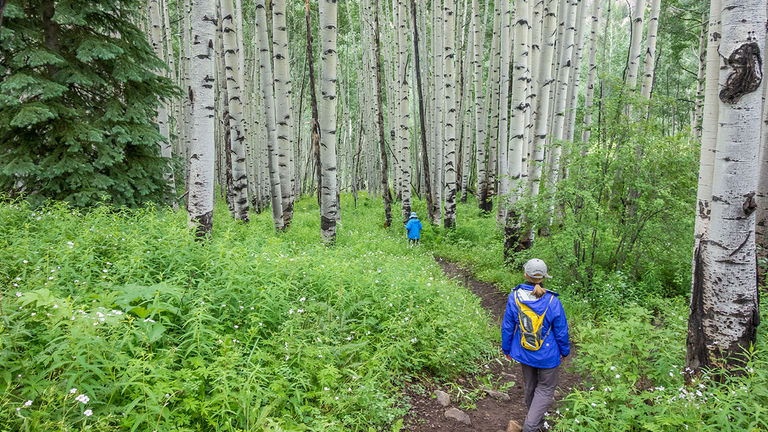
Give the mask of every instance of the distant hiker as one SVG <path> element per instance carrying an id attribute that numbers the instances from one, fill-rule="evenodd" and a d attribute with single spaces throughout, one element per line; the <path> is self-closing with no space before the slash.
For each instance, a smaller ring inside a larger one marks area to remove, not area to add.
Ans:
<path id="1" fill-rule="evenodd" d="M 549 277 L 546 264 L 541 259 L 531 259 L 524 266 L 526 283 L 518 285 L 509 296 L 502 326 L 502 350 L 508 360 L 513 359 L 521 363 L 523 375 L 525 400 L 528 411 L 522 431 L 527 432 L 537 431 L 542 427 L 544 414 L 553 402 L 555 388 L 559 380 L 558 367 L 563 359 L 570 354 L 569 332 L 565 312 L 557 294 L 543 288 L 541 284 L 544 279 Z"/>
<path id="2" fill-rule="evenodd" d="M 422 224 L 419 219 L 416 212 L 411 212 L 410 217 L 408 221 L 405 226 L 410 244 L 414 244 L 418 245 L 420 237 L 420 231 L 423 229 Z"/>

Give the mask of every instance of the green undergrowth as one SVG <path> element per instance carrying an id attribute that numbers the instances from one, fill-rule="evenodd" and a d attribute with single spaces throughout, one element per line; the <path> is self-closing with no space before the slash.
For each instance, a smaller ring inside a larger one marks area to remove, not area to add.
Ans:
<path id="1" fill-rule="evenodd" d="M 246 224 L 234 222 L 221 204 L 216 209 L 213 239 L 205 244 L 196 242 L 186 227 L 185 213 L 159 209 L 121 211 L 103 207 L 84 212 L 56 204 L 34 209 L 20 203 L 0 204 L 0 366 L 0 431 L 131 431 L 388 430 L 407 410 L 396 385 L 407 375 L 449 376 L 470 371 L 493 352 L 487 317 L 476 298 L 444 277 L 427 247 L 408 248 L 401 225 L 384 231 L 380 203 L 362 197 L 354 209 L 350 197 L 344 196 L 336 247 L 322 247 L 316 201 L 307 198 L 297 203 L 295 219 L 288 233 L 275 233 L 267 211 Z M 424 237 L 441 238 L 439 229 L 426 228 Z"/>
<path id="2" fill-rule="evenodd" d="M 458 226 L 453 232 L 442 232 L 432 245 L 436 255 L 458 262 L 471 269 L 479 279 L 494 283 L 506 292 L 522 281 L 522 263 L 534 256 L 545 259 L 554 278 L 546 282 L 547 287 L 560 293 L 569 321 L 572 340 L 577 344 L 573 370 L 585 378 L 584 384 L 572 389 L 548 420 L 557 431 L 768 431 L 768 334 L 765 330 L 768 314 L 763 307 L 757 344 L 745 353 L 748 363 L 733 376 L 722 380 L 714 378 L 716 370 L 704 374 L 686 385 L 685 342 L 687 332 L 688 300 L 686 296 L 675 295 L 660 282 L 665 277 L 648 272 L 643 280 L 633 279 L 626 273 L 592 269 L 601 275 L 588 284 L 558 266 L 558 255 L 568 249 L 555 250 L 563 233 L 556 232 L 549 238 L 539 238 L 533 250 L 517 253 L 510 268 L 503 264 L 502 233 L 495 225 L 495 215 L 483 215 L 478 212 L 475 202 L 459 207 Z M 677 262 L 666 266 L 690 272 L 690 265 Z M 690 276 L 680 275 L 681 285 Z M 689 245 L 671 245 L 678 250 Z"/>

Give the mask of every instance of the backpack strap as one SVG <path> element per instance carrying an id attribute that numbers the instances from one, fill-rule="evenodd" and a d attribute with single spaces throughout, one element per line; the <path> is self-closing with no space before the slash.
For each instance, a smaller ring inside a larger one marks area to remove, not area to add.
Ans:
<path id="1" fill-rule="evenodd" d="M 555 296 L 551 294 L 550 299 L 550 300 L 545 310 L 542 314 L 542 320 L 545 315 Z M 550 325 L 547 332 L 541 340 L 544 341 L 552 330 L 552 322 L 550 322 Z"/>

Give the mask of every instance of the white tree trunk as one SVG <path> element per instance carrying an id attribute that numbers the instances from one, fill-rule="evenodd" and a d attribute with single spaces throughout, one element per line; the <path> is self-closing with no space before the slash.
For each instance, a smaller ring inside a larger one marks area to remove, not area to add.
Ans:
<path id="1" fill-rule="evenodd" d="M 174 177 L 170 161 L 172 157 L 172 146 L 170 138 L 170 130 L 168 108 L 168 102 L 161 101 L 157 111 L 157 120 L 160 134 L 164 138 L 159 144 L 162 157 L 168 159 L 165 177 L 170 190 L 175 196 L 175 184 Z M 161 17 L 161 6 L 158 0 L 151 0 L 149 4 L 149 13 L 151 20 L 151 42 L 156 55 L 162 60 L 165 60 L 165 52 L 163 38 L 163 21 Z M 163 75 L 162 71 L 157 71 L 158 75 Z"/>
<path id="2" fill-rule="evenodd" d="M 498 148 L 497 168 L 498 178 L 497 196 L 499 205 L 497 207 L 497 226 L 502 227 L 506 219 L 507 206 L 503 203 L 508 200 L 509 188 L 509 174 L 508 170 L 509 154 L 509 93 L 510 77 L 509 68 L 512 48 L 511 43 L 511 13 L 508 1 L 500 1 L 500 8 L 501 19 L 500 64 L 499 100 L 498 111 Z M 522 41 L 515 39 L 516 44 Z M 519 61 L 516 56 L 515 61 Z"/>
<path id="3" fill-rule="evenodd" d="M 444 15 L 444 58 L 445 78 L 445 105 L 446 109 L 445 124 L 445 160 L 444 164 L 445 180 L 445 212 L 443 224 L 445 228 L 454 228 L 456 221 L 456 127 L 458 119 L 456 108 L 455 54 L 454 50 L 455 44 L 455 7 L 454 0 L 445 0 Z"/>
<path id="4" fill-rule="evenodd" d="M 757 247 L 758 271 L 758 284 L 765 285 L 765 273 L 761 268 L 763 264 L 768 257 L 768 233 L 766 230 L 768 226 L 768 152 L 766 147 L 768 146 L 768 85 L 763 84 L 762 112 L 762 119 L 761 142 L 759 156 L 758 175 L 759 175 L 757 192 L 756 197 L 757 206 L 756 210 L 755 233 L 755 240 Z M 768 73 L 768 62 L 763 61 L 763 77 L 765 78 Z M 767 37 L 766 47 L 768 50 L 768 35 Z"/>
<path id="5" fill-rule="evenodd" d="M 702 136 L 702 112 L 704 92 L 705 74 L 707 58 L 707 52 L 706 47 L 708 26 L 706 13 L 702 13 L 702 26 L 699 40 L 697 60 L 698 58 L 697 88 L 695 96 L 695 102 L 693 118 L 691 129 L 694 140 L 698 141 Z"/>
<path id="6" fill-rule="evenodd" d="M 210 235 L 213 221 L 215 141 L 214 132 L 214 97 L 213 86 L 215 81 L 214 74 L 214 39 L 216 32 L 216 17 L 214 3 L 201 0 L 193 0 L 191 7 L 192 43 L 191 70 L 191 78 L 187 94 L 189 101 L 192 122 L 190 156 L 188 161 L 189 179 L 188 220 L 189 227 L 194 229 L 199 237 Z"/>
<path id="7" fill-rule="evenodd" d="M 286 0 L 274 0 L 272 9 L 274 73 L 275 107 L 276 125 L 281 191 L 281 196 L 284 227 L 290 225 L 293 215 L 295 179 L 294 172 L 293 149 L 294 135 L 292 127 L 292 88 L 290 66 L 289 38 L 287 33 Z"/>
<path id="8" fill-rule="evenodd" d="M 762 117 L 762 72 L 759 66 L 765 49 L 766 33 L 766 0 L 723 0 L 721 9 L 721 36 L 719 52 L 725 65 L 720 70 L 718 90 L 719 106 L 716 155 L 714 164 L 710 222 L 694 254 L 693 284 L 688 332 L 688 366 L 697 371 L 702 368 L 721 365 L 721 358 L 737 360 L 756 338 L 756 328 L 759 319 L 755 248 L 755 196 L 758 184 L 758 164 Z M 740 361 L 730 361 L 728 367 L 738 366 Z"/>
<path id="9" fill-rule="evenodd" d="M 703 112 L 701 153 L 698 181 L 696 216 L 695 225 L 694 248 L 698 248 L 698 243 L 706 230 L 710 220 L 713 176 L 715 155 L 717 147 L 719 107 L 718 94 L 718 85 L 720 65 L 720 57 L 719 53 L 721 29 L 720 17 L 722 0 L 711 0 L 710 15 L 708 27 L 708 41 L 706 59 L 706 71 L 705 94 Z"/>
<path id="10" fill-rule="evenodd" d="M 568 0 L 566 10 L 566 25 L 558 71 L 558 83 L 560 87 L 555 105 L 555 115 L 552 129 L 551 164 L 548 170 L 547 185 L 548 191 L 553 199 L 560 172 L 560 159 L 566 124 L 566 109 L 567 99 L 570 82 L 570 71 L 573 66 L 574 39 L 576 31 L 576 20 L 579 3 L 584 0 Z M 550 219 L 554 210 L 554 201 L 552 201 L 549 210 Z"/>
<path id="11" fill-rule="evenodd" d="M 473 0 L 472 6 L 473 10 L 473 63 L 474 99 L 475 121 L 476 134 L 475 132 L 477 183 L 477 197 L 479 202 L 486 198 L 482 193 L 485 188 L 485 184 L 487 180 L 486 165 L 487 116 L 485 109 L 485 94 L 483 90 L 483 64 L 484 42 L 484 32 L 482 32 L 481 18 L 478 0 Z"/>
<path id="12" fill-rule="evenodd" d="M 264 124 L 267 134 L 267 149 L 267 165 L 270 188 L 273 222 L 276 230 L 284 230 L 284 223 L 282 205 L 282 190 L 280 178 L 278 154 L 275 109 L 275 101 L 273 85 L 273 76 L 272 63 L 270 54 L 266 15 L 265 0 L 255 0 L 256 16 L 255 31 L 257 42 L 257 48 L 259 52 L 259 71 L 261 88 L 263 100 Z"/>
<path id="13" fill-rule="evenodd" d="M 481 209 L 488 212 L 492 211 L 493 201 L 492 197 L 496 189 L 496 185 L 498 168 L 498 150 L 500 105 L 499 104 L 500 94 L 501 56 L 501 26 L 502 22 L 501 15 L 500 2 L 494 3 L 494 19 L 493 36 L 491 47 L 490 69 L 487 82 L 487 90 L 490 94 L 490 104 L 489 108 L 490 122 L 488 138 L 488 159 L 485 186 L 487 190 L 487 201 L 480 204 Z"/>
<path id="14" fill-rule="evenodd" d="M 510 181 L 510 196 L 506 206 L 512 207 L 518 201 L 520 190 L 520 179 L 522 175 L 523 161 L 525 154 L 525 130 L 527 125 L 526 114 L 530 109 L 528 93 L 531 74 L 529 62 L 530 56 L 530 34 L 531 30 L 530 21 L 531 17 L 529 0 L 517 0 L 514 18 L 515 27 L 514 48 L 514 62 L 512 90 L 510 133 L 509 167 L 508 174 Z"/>
<path id="15" fill-rule="evenodd" d="M 321 42 L 321 97 L 318 109 L 320 129 L 321 133 L 320 154 L 322 169 L 322 187 L 320 204 L 321 224 L 321 232 L 326 243 L 334 244 L 336 236 L 336 223 L 338 214 L 337 185 L 336 145 L 337 137 L 337 100 L 336 96 L 337 68 L 338 55 L 337 48 L 337 5 L 336 0 L 319 0 L 319 23 Z"/>
<path id="16" fill-rule="evenodd" d="M 411 125 L 409 95 L 410 89 L 408 81 L 408 55 L 409 51 L 408 34 L 408 11 L 405 0 L 397 0 L 398 15 L 397 13 L 398 63 L 397 89 L 398 93 L 398 124 L 397 137 L 400 161 L 399 165 L 401 184 L 401 214 L 404 221 L 408 220 L 411 210 L 411 151 L 410 147 Z"/>
<path id="17" fill-rule="evenodd" d="M 626 85 L 629 90 L 634 90 L 637 83 L 638 72 L 642 54 L 642 35 L 645 7 L 646 9 L 646 0 L 637 0 L 636 4 L 632 11 L 631 38 L 629 53 L 629 61 L 626 81 Z"/>
<path id="18" fill-rule="evenodd" d="M 232 202 L 234 210 L 235 218 L 246 222 L 249 221 L 249 212 L 248 189 L 245 144 L 245 135 L 242 123 L 243 116 L 242 101 L 242 93 L 239 80 L 240 76 L 239 54 L 234 25 L 234 8 L 232 0 L 222 0 L 221 3 L 226 81 L 226 89 L 228 97 L 230 134 L 230 157 L 232 177 Z"/>
<path id="19" fill-rule="evenodd" d="M 434 0 L 433 5 L 433 30 L 432 34 L 434 82 L 433 92 L 435 102 L 433 108 L 434 115 L 433 150 L 431 165 L 433 200 L 432 224 L 440 225 L 442 214 L 444 160 L 443 155 L 445 132 L 445 124 L 444 101 L 445 97 L 444 68 L 444 58 L 443 54 L 444 42 L 443 8 L 441 0 Z"/>
<path id="20" fill-rule="evenodd" d="M 535 121 L 535 133 L 528 174 L 529 184 L 528 193 L 529 197 L 536 197 L 539 193 L 542 174 L 542 167 L 544 159 L 544 151 L 548 130 L 548 125 L 552 87 L 553 83 L 551 66 L 553 59 L 557 27 L 556 6 L 555 0 L 547 0 L 543 12 L 543 23 L 542 50 L 536 74 L 537 102 Z M 534 240 L 534 227 L 529 227 L 521 239 L 521 244 L 527 247 L 531 246 Z"/>
<path id="21" fill-rule="evenodd" d="M 582 63 L 585 34 L 591 22 L 585 20 L 588 0 L 581 0 L 577 10 L 576 27 L 577 27 L 574 44 L 574 49 L 567 97 L 566 114 L 566 122 L 564 138 L 568 143 L 572 143 L 574 139 L 576 114 L 579 92 L 579 85 L 581 81 L 581 67 Z M 564 168 L 564 178 L 568 178 L 568 164 Z"/>
<path id="22" fill-rule="evenodd" d="M 641 91 L 641 95 L 646 99 L 650 99 L 653 88 L 655 69 L 657 37 L 658 31 L 661 0 L 652 0 L 651 7 L 651 12 L 648 23 L 647 31 L 643 78 Z"/>
<path id="23" fill-rule="evenodd" d="M 597 49 L 598 33 L 601 11 L 601 0 L 593 0 L 593 9 L 591 17 L 592 21 L 590 36 L 589 68 L 586 86 L 586 91 L 584 109 L 584 116 L 581 141 L 582 143 L 581 147 L 582 155 L 585 155 L 589 146 L 592 123 L 592 110 L 597 72 L 597 66 L 596 62 L 597 56 Z"/>

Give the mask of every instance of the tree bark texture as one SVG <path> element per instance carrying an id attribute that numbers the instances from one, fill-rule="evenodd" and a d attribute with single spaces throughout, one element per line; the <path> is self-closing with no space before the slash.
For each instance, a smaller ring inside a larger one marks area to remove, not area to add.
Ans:
<path id="1" fill-rule="evenodd" d="M 338 8 L 336 0 L 319 0 L 319 23 L 321 42 L 321 97 L 318 110 L 321 135 L 320 142 L 320 156 L 322 167 L 322 184 L 320 209 L 321 225 L 321 232 L 326 243 L 330 245 L 335 244 L 336 234 L 336 223 L 339 210 L 337 198 L 337 167 L 336 152 L 337 130 L 337 64 L 338 60 L 337 43 L 338 30 L 337 25 L 337 16 Z"/>
<path id="2" fill-rule="evenodd" d="M 279 171 L 280 171 L 281 195 L 284 229 L 289 226 L 293 216 L 295 179 L 293 153 L 294 132 L 292 128 L 292 86 L 290 68 L 289 38 L 287 29 L 286 0 L 273 0 L 272 11 L 274 74 L 275 108 Z"/>
<path id="3" fill-rule="evenodd" d="M 195 230 L 198 237 L 205 237 L 211 235 L 213 220 L 215 138 L 214 133 L 214 93 L 213 86 L 215 82 L 214 67 L 214 40 L 217 24 L 214 3 L 201 0 L 193 0 L 191 7 L 192 52 L 191 61 L 191 77 L 187 93 L 192 121 L 190 131 L 191 138 L 190 155 L 188 163 L 189 177 L 188 226 Z"/>
<path id="4" fill-rule="evenodd" d="M 256 22 L 257 48 L 259 52 L 259 75 L 263 100 L 264 120 L 267 136 L 267 164 L 270 188 L 273 222 L 276 230 L 284 230 L 284 223 L 282 205 L 282 184 L 280 180 L 275 111 L 275 100 L 273 84 L 273 74 L 266 14 L 265 0 L 256 0 Z"/>
<path id="5" fill-rule="evenodd" d="M 766 30 L 766 0 L 723 0 L 721 7 L 721 38 L 719 52 L 724 63 L 719 72 L 717 150 L 714 163 L 710 222 L 694 253 L 693 285 L 687 344 L 687 366 L 695 371 L 714 366 L 732 368 L 743 363 L 742 352 L 755 342 L 759 315 L 755 247 L 755 197 L 758 184 L 758 164 L 762 117 L 762 57 L 765 50 Z"/>
<path id="6" fill-rule="evenodd" d="M 444 21 L 445 46 L 444 50 L 445 82 L 445 105 L 446 109 L 445 126 L 445 160 L 444 164 L 445 182 L 445 213 L 443 222 L 444 228 L 453 228 L 456 223 L 456 193 L 457 189 L 456 182 L 456 132 L 458 119 L 456 105 L 455 54 L 454 50 L 455 44 L 455 5 L 454 0 L 445 0 Z"/>
<path id="7" fill-rule="evenodd" d="M 249 222 L 249 210 L 247 172 L 245 148 L 245 133 L 243 127 L 242 91 L 240 86 L 239 73 L 240 68 L 238 48 L 234 24 L 234 6 L 231 0 L 221 0 L 222 17 L 226 87 L 229 109 L 229 120 L 230 137 L 229 142 L 230 152 L 228 158 L 231 164 L 231 180 L 232 194 L 231 198 L 236 219 Z"/>

